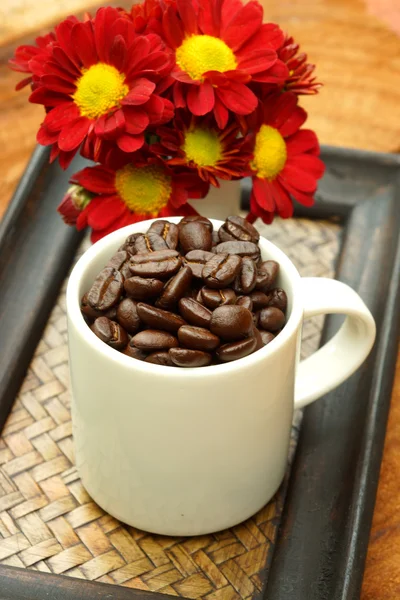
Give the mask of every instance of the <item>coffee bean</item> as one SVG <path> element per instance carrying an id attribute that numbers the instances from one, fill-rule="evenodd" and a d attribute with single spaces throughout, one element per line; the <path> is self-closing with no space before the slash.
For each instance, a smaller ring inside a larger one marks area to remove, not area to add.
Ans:
<path id="1" fill-rule="evenodd" d="M 260 313 L 259 326 L 266 330 L 271 332 L 275 332 L 283 327 L 285 323 L 285 315 L 280 309 L 273 306 L 271 306 L 262 309 Z"/>
<path id="2" fill-rule="evenodd" d="M 135 247 L 138 253 L 151 253 L 151 252 L 163 250 L 168 248 L 166 241 L 156 232 L 149 232 L 138 237 L 135 241 Z"/>
<path id="3" fill-rule="evenodd" d="M 212 236 L 211 231 L 208 226 L 199 221 L 193 221 L 179 226 L 179 241 L 184 254 L 197 249 L 208 251 L 211 249 L 212 243 Z"/>
<path id="4" fill-rule="evenodd" d="M 234 288 L 237 293 L 247 294 L 251 292 L 255 287 L 256 283 L 257 272 L 255 264 L 253 260 L 245 256 L 241 261 L 241 267 L 234 284 Z"/>
<path id="5" fill-rule="evenodd" d="M 102 316 L 104 316 L 110 319 L 111 320 L 116 321 L 117 319 L 116 320 L 117 306 L 119 305 L 114 305 L 114 306 L 107 310 Z"/>
<path id="6" fill-rule="evenodd" d="M 186 224 L 189 223 L 194 222 L 198 222 L 203 224 L 207 226 L 212 233 L 213 229 L 213 226 L 211 221 L 205 217 L 204 217 L 200 215 L 189 215 L 181 219 L 178 226 L 180 228 Z"/>
<path id="7" fill-rule="evenodd" d="M 213 351 L 220 345 L 220 339 L 206 328 L 184 325 L 178 331 L 178 338 L 181 345 L 194 350 Z"/>
<path id="8" fill-rule="evenodd" d="M 192 276 L 192 271 L 188 266 L 184 266 L 177 274 L 166 283 L 161 295 L 156 302 L 156 306 L 165 309 L 170 309 L 174 308 L 180 299 L 186 292 L 191 284 Z"/>
<path id="9" fill-rule="evenodd" d="M 266 292 L 271 288 L 275 281 L 278 275 L 279 271 L 279 264 L 275 261 L 269 260 L 271 261 L 264 261 L 258 266 L 257 273 L 256 289 L 261 291 Z"/>
<path id="10" fill-rule="evenodd" d="M 179 346 L 177 338 L 168 332 L 148 329 L 137 333 L 131 340 L 129 344 L 145 351 L 152 352 L 160 350 L 165 350 Z"/>
<path id="11" fill-rule="evenodd" d="M 117 303 L 122 293 L 124 281 L 121 273 L 112 267 L 107 267 L 102 270 L 95 280 L 87 295 L 87 301 L 95 310 L 107 310 Z"/>
<path id="12" fill-rule="evenodd" d="M 129 339 L 125 330 L 117 323 L 104 316 L 96 319 L 91 328 L 95 335 L 108 345 L 117 350 L 122 349 L 128 344 Z"/>
<path id="13" fill-rule="evenodd" d="M 144 361 L 148 355 L 146 352 L 144 352 L 138 348 L 135 347 L 128 344 L 124 350 L 123 351 L 124 354 L 132 358 L 134 358 L 138 360 Z"/>
<path id="14" fill-rule="evenodd" d="M 250 294 L 250 297 L 253 303 L 253 310 L 256 311 L 268 305 L 270 298 L 269 296 L 264 293 L 260 291 L 255 291 Z"/>
<path id="15" fill-rule="evenodd" d="M 261 309 L 257 311 L 252 313 L 253 317 L 253 322 L 255 327 L 258 327 L 259 325 L 259 321 Z"/>
<path id="16" fill-rule="evenodd" d="M 256 261 L 259 259 L 260 254 L 260 250 L 257 244 L 252 242 L 244 241 L 227 241 L 221 243 L 217 245 L 215 249 L 216 253 L 221 254 L 230 254 L 237 255 L 242 257 L 246 256 Z"/>
<path id="17" fill-rule="evenodd" d="M 137 308 L 137 312 L 140 319 L 146 326 L 152 329 L 167 331 L 175 334 L 181 326 L 185 325 L 185 321 L 178 315 L 144 303 L 138 303 Z"/>
<path id="18" fill-rule="evenodd" d="M 166 366 L 175 366 L 175 365 L 171 359 L 169 352 L 165 351 L 160 351 L 152 353 L 145 358 L 145 362 Z"/>
<path id="19" fill-rule="evenodd" d="M 99 310 L 94 309 L 88 302 L 88 293 L 86 293 L 81 299 L 80 306 L 81 312 L 91 321 L 92 321 L 97 318 L 104 315 L 104 312 Z"/>
<path id="20" fill-rule="evenodd" d="M 155 233 L 162 237 L 166 244 L 168 248 L 172 249 L 176 249 L 178 244 L 178 239 L 179 231 L 177 225 L 164 220 L 159 220 L 152 223 L 147 233 Z"/>
<path id="21" fill-rule="evenodd" d="M 264 347 L 264 344 L 262 339 L 261 334 L 259 330 L 256 326 L 253 326 L 253 330 L 252 335 L 256 340 L 257 344 L 256 345 L 255 351 L 256 351 Z"/>
<path id="22" fill-rule="evenodd" d="M 204 265 L 212 258 L 214 257 L 214 253 L 201 250 L 194 250 L 188 253 L 187 253 L 184 259 L 185 264 L 191 268 L 194 277 L 201 279 Z"/>
<path id="23" fill-rule="evenodd" d="M 190 298 L 182 298 L 179 302 L 179 309 L 181 314 L 186 321 L 192 325 L 200 327 L 204 327 L 209 328 L 210 323 L 212 314 L 210 310 L 195 300 Z"/>
<path id="24" fill-rule="evenodd" d="M 209 260 L 203 268 L 202 275 L 207 287 L 219 289 L 227 287 L 230 283 L 232 283 L 238 274 L 241 267 L 242 260 L 239 256 L 233 255 L 216 254 Z"/>
<path id="25" fill-rule="evenodd" d="M 170 357 L 173 362 L 176 366 L 190 368 L 200 367 L 210 365 L 212 358 L 211 354 L 199 350 L 195 350 L 182 348 L 172 348 L 169 352 Z"/>
<path id="26" fill-rule="evenodd" d="M 217 290 L 207 287 L 203 287 L 200 292 L 200 297 L 206 307 L 212 310 L 225 305 L 231 305 L 235 304 L 236 300 L 236 295 L 234 291 L 229 288 L 221 290 Z"/>
<path id="27" fill-rule="evenodd" d="M 176 250 L 166 249 L 144 253 L 139 253 L 131 257 L 130 264 L 130 268 L 133 275 L 137 275 L 143 277 L 156 277 L 162 279 L 168 278 L 179 270 L 182 263 L 182 259 Z"/>
<path id="28" fill-rule="evenodd" d="M 253 304 L 252 299 L 248 296 L 241 296 L 237 299 L 236 304 L 237 305 L 243 306 L 246 308 L 250 311 L 252 312 L 253 308 Z"/>
<path id="29" fill-rule="evenodd" d="M 119 304 L 116 311 L 116 316 L 117 320 L 120 324 L 128 333 L 133 334 L 137 332 L 141 326 L 141 322 L 137 310 L 137 302 L 130 298 L 124 298 Z"/>
<path id="30" fill-rule="evenodd" d="M 222 306 L 215 309 L 211 318 L 210 331 L 225 341 L 236 341 L 247 337 L 252 333 L 253 323 L 252 313 L 247 309 L 242 306 L 236 306 Z"/>
<path id="31" fill-rule="evenodd" d="M 135 242 L 137 238 L 142 236 L 144 234 L 140 233 L 136 233 L 127 237 L 126 241 L 125 242 L 119 249 L 119 251 L 123 250 L 127 251 L 129 255 L 133 255 L 137 253 L 137 250 L 135 246 Z"/>
<path id="32" fill-rule="evenodd" d="M 132 298 L 139 301 L 144 301 L 159 296 L 163 289 L 164 285 L 162 281 L 152 278 L 144 278 L 135 276 L 125 280 L 124 287 L 128 295 Z"/>
<path id="33" fill-rule="evenodd" d="M 127 263 L 128 263 L 130 256 L 126 250 L 121 250 L 114 254 L 114 255 L 108 262 L 105 267 L 111 267 L 117 270 L 121 271 L 122 267 Z"/>
<path id="34" fill-rule="evenodd" d="M 259 330 L 259 331 L 263 344 L 266 345 L 272 341 L 275 337 L 275 335 L 270 332 Z"/>
<path id="35" fill-rule="evenodd" d="M 225 344 L 219 347 L 216 351 L 216 355 L 219 360 L 226 362 L 237 360 L 246 356 L 252 353 L 256 350 L 257 346 L 257 341 L 256 337 L 249 337 L 245 339 L 238 341 Z"/>
<path id="36" fill-rule="evenodd" d="M 270 291 L 268 306 L 272 306 L 278 308 L 283 312 L 286 312 L 287 306 L 287 296 L 284 290 L 280 288 L 276 288 Z"/>
<path id="37" fill-rule="evenodd" d="M 235 240 L 242 241 L 247 241 L 255 243 L 259 242 L 259 234 L 253 225 L 243 218 L 239 216 L 229 216 L 219 230 L 219 237 L 222 242 Z"/>
<path id="38" fill-rule="evenodd" d="M 212 234 L 212 247 L 213 247 L 217 246 L 220 242 L 221 241 L 219 235 L 218 231 L 213 231 Z"/>

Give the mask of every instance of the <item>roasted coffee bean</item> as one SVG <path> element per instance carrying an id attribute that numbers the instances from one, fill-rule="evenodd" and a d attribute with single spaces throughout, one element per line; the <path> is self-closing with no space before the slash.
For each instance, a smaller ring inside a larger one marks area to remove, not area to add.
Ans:
<path id="1" fill-rule="evenodd" d="M 278 275 L 279 271 L 279 264 L 275 261 L 269 260 L 271 261 L 264 261 L 258 266 L 257 273 L 256 289 L 261 291 L 266 292 L 271 288 L 275 281 Z"/>
<path id="2" fill-rule="evenodd" d="M 147 233 L 155 233 L 162 237 L 166 244 L 168 248 L 172 249 L 176 249 L 178 244 L 178 240 L 179 232 L 177 225 L 164 220 L 158 220 L 153 222 L 149 229 Z"/>
<path id="3" fill-rule="evenodd" d="M 239 256 L 233 255 L 215 254 L 206 264 L 203 268 L 202 275 L 206 286 L 211 288 L 220 289 L 228 287 L 230 283 L 232 283 L 240 271 L 242 260 Z"/>
<path id="4" fill-rule="evenodd" d="M 248 337 L 248 338 L 238 341 L 225 344 L 219 347 L 216 351 L 216 355 L 218 359 L 224 362 L 234 361 L 249 355 L 255 351 L 257 347 L 257 337 Z"/>
<path id="5" fill-rule="evenodd" d="M 92 321 L 97 318 L 104 315 L 104 312 L 99 310 L 94 309 L 88 302 L 88 295 L 86 292 L 82 298 L 80 303 L 80 307 L 81 311 L 85 317 L 86 317 L 91 321 Z"/>
<path id="6" fill-rule="evenodd" d="M 151 354 L 146 357 L 145 362 L 166 366 L 176 366 L 171 359 L 169 352 L 165 351 L 159 351 Z"/>
<path id="7" fill-rule="evenodd" d="M 252 313 L 247 309 L 242 306 L 236 306 L 223 306 L 216 308 L 212 314 L 210 325 L 210 331 L 225 341 L 236 341 L 250 336 L 253 328 L 253 322 Z"/>
<path id="8" fill-rule="evenodd" d="M 125 330 L 117 323 L 104 316 L 96 319 L 91 328 L 95 335 L 108 345 L 117 350 L 123 349 L 128 344 L 129 338 Z"/>
<path id="9" fill-rule="evenodd" d="M 210 251 L 212 246 L 212 233 L 208 226 L 199 221 L 193 221 L 179 226 L 179 239 L 180 245 L 184 254 L 196 249 Z"/>
<path id="10" fill-rule="evenodd" d="M 252 313 L 253 317 L 253 322 L 256 328 L 257 327 L 259 326 L 259 321 L 261 309 L 257 311 Z"/>
<path id="11" fill-rule="evenodd" d="M 152 329 L 167 331 L 172 333 L 176 333 L 180 327 L 186 324 L 184 320 L 178 315 L 168 311 L 143 303 L 138 303 L 137 308 L 137 312 L 140 319 L 146 326 Z"/>
<path id="12" fill-rule="evenodd" d="M 280 309 L 273 306 L 268 306 L 270 307 L 263 308 L 260 313 L 259 326 L 266 330 L 271 332 L 275 332 L 282 328 L 285 323 L 285 315 Z"/>
<path id="13" fill-rule="evenodd" d="M 213 231 L 212 234 L 212 247 L 213 247 L 217 246 L 220 242 L 221 241 L 219 235 L 218 231 Z"/>
<path id="14" fill-rule="evenodd" d="M 149 232 L 138 237 L 135 241 L 135 247 L 138 253 L 151 253 L 151 252 L 163 250 L 168 248 L 166 241 L 156 232 Z"/>
<path id="15" fill-rule="evenodd" d="M 124 354 L 132 358 L 134 358 L 138 360 L 144 361 L 148 355 L 148 353 L 144 352 L 138 348 L 135 347 L 128 344 L 124 350 L 123 351 Z"/>
<path id="16" fill-rule="evenodd" d="M 275 337 L 275 335 L 270 332 L 265 331 L 263 330 L 259 330 L 259 331 L 263 344 L 266 345 L 272 341 Z"/>
<path id="17" fill-rule="evenodd" d="M 220 339 L 206 328 L 184 325 L 178 331 L 178 338 L 181 346 L 195 350 L 212 351 L 216 349 L 220 344 Z"/>
<path id="18" fill-rule="evenodd" d="M 135 246 L 135 242 L 137 238 L 142 236 L 144 234 L 140 233 L 136 233 L 127 237 L 126 241 L 125 242 L 119 249 L 119 251 L 123 250 L 127 251 L 129 255 L 133 255 L 136 254 L 137 250 Z"/>
<path id="19" fill-rule="evenodd" d="M 255 291 L 250 294 L 250 297 L 253 303 L 253 310 L 256 311 L 268 305 L 270 299 L 269 295 L 267 295 L 264 293 L 260 291 Z"/>
<path id="20" fill-rule="evenodd" d="M 209 252 L 201 250 L 194 250 L 188 253 L 187 253 L 184 259 L 184 263 L 191 268 L 194 277 L 201 279 L 202 275 L 203 268 L 207 262 L 215 256 L 212 252 Z"/>
<path id="21" fill-rule="evenodd" d="M 213 226 L 211 221 L 205 217 L 204 217 L 200 215 L 189 215 L 181 219 L 178 226 L 180 228 L 186 224 L 189 223 L 194 222 L 198 222 L 203 224 L 207 226 L 212 233 L 213 229 Z"/>
<path id="22" fill-rule="evenodd" d="M 244 306 L 246 308 L 250 311 L 254 310 L 253 309 L 253 304 L 252 299 L 248 296 L 241 296 L 237 298 L 236 305 Z"/>
<path id="23" fill-rule="evenodd" d="M 261 334 L 259 330 L 256 326 L 253 327 L 252 338 L 253 336 L 256 340 L 257 344 L 255 350 L 256 351 L 264 347 L 264 344 L 262 339 Z"/>
<path id="24" fill-rule="evenodd" d="M 257 272 L 255 264 L 253 260 L 245 256 L 241 261 L 241 266 L 239 272 L 237 276 L 234 284 L 234 288 L 237 293 L 246 294 L 250 293 L 255 287 L 256 283 Z"/>
<path id="25" fill-rule="evenodd" d="M 95 280 L 87 295 L 87 301 L 94 309 L 104 311 L 110 308 L 117 303 L 121 295 L 123 289 L 124 279 L 120 272 L 112 267 L 107 267 L 102 270 Z"/>
<path id="26" fill-rule="evenodd" d="M 200 297 L 202 301 L 206 307 L 212 310 L 225 305 L 231 305 L 235 304 L 236 300 L 236 295 L 234 291 L 230 288 L 219 290 L 212 289 L 208 287 L 203 287 L 200 292 Z"/>
<path id="27" fill-rule="evenodd" d="M 176 337 L 165 331 L 147 329 L 138 333 L 131 339 L 130 344 L 144 351 L 151 352 L 165 350 L 176 347 L 179 345 Z"/>
<path id="28" fill-rule="evenodd" d="M 108 262 L 106 265 L 106 268 L 111 267 L 117 270 L 121 271 L 122 267 L 127 263 L 128 263 L 130 256 L 126 250 L 119 250 Z"/>
<path id="29" fill-rule="evenodd" d="M 179 309 L 181 314 L 186 321 L 192 325 L 200 327 L 204 327 L 209 328 L 210 323 L 212 314 L 210 310 L 195 300 L 190 298 L 182 298 L 179 302 Z"/>
<path id="30" fill-rule="evenodd" d="M 181 348 L 172 348 L 169 352 L 170 357 L 173 362 L 176 366 L 190 368 L 200 367 L 210 365 L 212 358 L 211 354 L 203 351 Z"/>
<path id="31" fill-rule="evenodd" d="M 156 302 L 157 307 L 168 310 L 174 308 L 178 302 L 184 295 L 189 288 L 192 278 L 192 270 L 187 266 L 183 266 L 175 276 L 168 281 L 164 287 L 161 295 Z"/>
<path id="32" fill-rule="evenodd" d="M 117 307 L 119 305 L 115 305 L 106 311 L 103 316 L 105 316 L 111 320 L 118 320 L 116 319 Z"/>
<path id="33" fill-rule="evenodd" d="M 221 241 L 232 241 L 236 240 L 241 241 L 249 241 L 255 243 L 259 242 L 259 234 L 253 225 L 243 218 L 239 216 L 229 216 L 219 230 L 219 236 Z"/>
<path id="34" fill-rule="evenodd" d="M 141 322 L 137 310 L 137 302 L 131 298 L 124 298 L 119 304 L 116 311 L 116 319 L 128 333 L 133 334 L 137 332 L 141 326 Z"/>
<path id="35" fill-rule="evenodd" d="M 287 306 L 287 296 L 284 290 L 280 288 L 276 288 L 271 290 L 269 294 L 269 299 L 268 306 L 272 306 L 278 308 L 283 312 L 286 312 Z"/>
<path id="36" fill-rule="evenodd" d="M 237 255 L 243 257 L 248 257 L 256 261 L 259 259 L 260 254 L 260 250 L 257 244 L 252 242 L 242 241 L 227 241 L 221 243 L 217 245 L 215 249 L 216 253 L 221 254 L 228 254 Z"/>
<path id="37" fill-rule="evenodd" d="M 162 279 L 168 278 L 179 270 L 182 263 L 182 259 L 176 250 L 165 249 L 146 253 L 139 253 L 131 257 L 130 264 L 130 268 L 133 275 L 137 275 L 143 277 L 154 277 Z"/>
<path id="38" fill-rule="evenodd" d="M 159 296 L 163 290 L 164 284 L 162 281 L 152 278 L 144 278 L 136 276 L 125 280 L 124 287 L 128 295 L 135 300 L 140 301 L 144 301 Z"/>

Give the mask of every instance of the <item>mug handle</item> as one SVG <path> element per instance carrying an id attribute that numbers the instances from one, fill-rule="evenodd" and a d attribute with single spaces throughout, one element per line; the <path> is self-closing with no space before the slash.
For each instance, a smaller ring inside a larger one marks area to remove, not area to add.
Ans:
<path id="1" fill-rule="evenodd" d="M 339 281 L 326 278 L 315 278 L 311 277 L 301 279 L 301 291 L 303 295 L 304 319 L 321 314 L 346 314 L 347 318 L 335 336 L 312 355 L 299 363 L 296 376 L 295 393 L 295 409 L 301 408 L 309 404 L 335 388 L 353 374 L 367 357 L 374 343 L 376 332 L 376 326 L 371 313 L 357 293 L 347 285 Z"/>

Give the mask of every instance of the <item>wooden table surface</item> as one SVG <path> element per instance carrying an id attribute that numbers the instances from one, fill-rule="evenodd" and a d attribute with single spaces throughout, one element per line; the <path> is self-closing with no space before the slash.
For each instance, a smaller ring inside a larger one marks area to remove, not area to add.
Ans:
<path id="1" fill-rule="evenodd" d="M 400 148 L 400 38 L 382 22 L 370 14 L 363 0 L 284 0 L 274 3 L 263 0 L 267 19 L 277 22 L 300 42 L 312 61 L 318 63 L 318 77 L 326 84 L 318 97 L 303 99 L 303 104 L 310 113 L 309 126 L 315 129 L 322 143 L 380 151 L 395 152 Z M 15 93 L 14 88 L 20 77 L 6 67 L 16 45 L 27 42 L 45 31 L 60 19 L 70 14 L 93 9 L 99 4 L 97 0 L 42 0 L 39 7 L 35 0 L 2 0 L 0 7 L 0 96 L 2 103 L 0 114 L 0 217 L 4 212 L 35 145 L 35 133 L 43 116 L 42 108 L 27 102 L 28 90 Z M 362 600 L 399 600 L 400 596 L 400 361 L 399 357 L 389 419 L 383 460 L 365 573 Z M 129 2 L 122 0 L 117 5 L 128 6 Z M 391 19 L 396 17 L 391 8 Z"/>

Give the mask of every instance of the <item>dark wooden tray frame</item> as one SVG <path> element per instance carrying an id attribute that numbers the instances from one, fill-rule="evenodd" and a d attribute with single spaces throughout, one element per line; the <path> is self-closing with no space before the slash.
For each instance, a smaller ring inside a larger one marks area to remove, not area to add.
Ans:
<path id="1" fill-rule="evenodd" d="M 345 227 L 336 275 L 360 293 L 373 313 L 377 323 L 377 341 L 369 358 L 360 370 L 339 388 L 305 410 L 282 521 L 263 598 L 267 600 L 354 600 L 359 597 L 375 499 L 396 360 L 400 327 L 400 157 L 325 146 L 323 156 L 328 168 L 320 187 L 317 204 L 311 209 L 297 209 L 297 215 L 316 219 L 325 218 L 339 220 Z M 0 379 L 0 431 L 4 424 L 63 281 L 69 269 L 82 236 L 62 223 L 55 210 L 71 173 L 82 167 L 82 159 L 77 159 L 66 173 L 54 165 L 49 166 L 47 149 L 37 148 L 0 226 L 0 340 L 1 346 Z M 101 599 L 120 600 L 170 600 L 170 596 L 0 565 L 0 600 L 42 600 L 50 595 L 53 600 Z M 328 317 L 322 339 L 330 338 L 338 324 L 337 317 Z M 243 203 L 248 202 L 249 184 L 243 183 Z"/>

